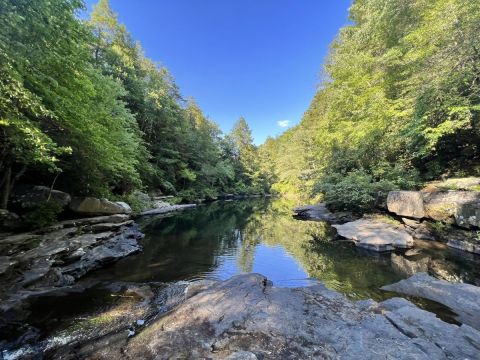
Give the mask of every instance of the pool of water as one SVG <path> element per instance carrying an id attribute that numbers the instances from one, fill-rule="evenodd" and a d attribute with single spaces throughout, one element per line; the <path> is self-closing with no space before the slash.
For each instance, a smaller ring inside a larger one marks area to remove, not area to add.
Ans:
<path id="1" fill-rule="evenodd" d="M 294 204 L 278 199 L 271 200 L 258 199 L 230 202 L 218 202 L 167 216 L 151 216 L 141 218 L 137 221 L 146 238 L 141 241 L 144 251 L 124 259 L 108 267 L 92 273 L 84 278 L 82 282 L 94 282 L 101 285 L 119 281 L 136 282 L 158 281 L 163 282 L 203 279 L 223 280 L 237 274 L 255 272 L 263 274 L 277 286 L 284 287 L 307 286 L 320 281 L 329 288 L 343 293 L 354 300 L 372 298 L 378 301 L 397 295 L 383 291 L 379 287 L 401 280 L 409 276 L 396 265 L 391 254 L 373 254 L 360 251 L 351 243 L 335 240 L 335 232 L 328 223 L 295 220 L 290 212 Z M 33 305 L 30 323 L 46 331 L 67 325 L 82 313 L 87 313 L 99 308 L 109 295 L 105 288 L 97 286 L 82 294 L 74 294 L 64 298 L 43 298 Z M 480 266 L 479 257 L 467 256 L 448 249 L 439 249 L 423 244 L 420 254 L 407 258 L 413 262 L 429 257 L 430 273 L 438 277 L 480 285 Z M 447 309 L 434 303 L 418 299 L 412 299 L 419 305 L 448 319 L 450 315 Z"/>

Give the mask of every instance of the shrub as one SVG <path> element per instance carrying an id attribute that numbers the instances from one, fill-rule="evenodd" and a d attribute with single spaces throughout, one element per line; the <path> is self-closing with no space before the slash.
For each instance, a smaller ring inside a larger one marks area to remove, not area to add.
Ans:
<path id="1" fill-rule="evenodd" d="M 63 206 L 55 201 L 50 201 L 41 204 L 36 207 L 24 215 L 23 215 L 22 219 L 25 226 L 32 229 L 37 228 L 42 228 L 51 225 L 57 221 L 59 215 L 63 210 Z"/>

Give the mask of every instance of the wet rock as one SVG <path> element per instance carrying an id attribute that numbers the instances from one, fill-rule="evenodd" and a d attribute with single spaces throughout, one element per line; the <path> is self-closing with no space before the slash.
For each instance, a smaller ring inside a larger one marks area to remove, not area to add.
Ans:
<path id="1" fill-rule="evenodd" d="M 341 225 L 333 225 L 333 227 L 337 229 L 339 235 L 355 242 L 356 246 L 370 250 L 382 252 L 385 251 L 390 251 L 396 248 L 407 248 L 413 246 L 413 238 L 402 227 L 387 223 L 377 220 L 361 219 Z"/>
<path id="2" fill-rule="evenodd" d="M 425 215 L 423 200 L 422 194 L 417 191 L 390 191 L 387 197 L 387 207 L 389 211 L 396 214 L 401 216 L 419 219 L 424 217 Z"/>
<path id="3" fill-rule="evenodd" d="M 436 279 L 424 273 L 417 273 L 411 277 L 400 282 L 382 287 L 383 290 L 392 291 L 400 293 L 424 298 L 435 301 L 449 307 L 453 311 L 458 315 L 458 319 L 463 323 L 471 326 L 478 330 L 480 327 L 480 301 L 480 288 L 472 285 L 461 283 L 453 283 Z"/>
<path id="4" fill-rule="evenodd" d="M 125 203 L 118 203 L 110 201 L 106 199 L 99 199 L 91 197 L 76 197 L 78 198 L 73 198 L 70 204 L 70 210 L 76 213 L 84 215 L 99 215 L 122 214 L 130 214 L 131 210 L 129 206 Z"/>
<path id="5" fill-rule="evenodd" d="M 51 189 L 45 186 L 23 186 L 16 190 L 12 200 L 12 204 L 18 204 L 22 208 L 29 209 L 34 208 L 49 201 L 55 202 L 64 207 L 68 206 L 71 201 L 71 196 L 67 193 L 57 190 Z"/>
<path id="6" fill-rule="evenodd" d="M 134 230 L 128 230 L 109 238 L 108 235 L 94 237 L 84 238 L 80 240 L 78 238 L 73 240 L 79 242 L 83 248 L 96 243 L 103 237 L 107 238 L 98 245 L 90 248 L 85 249 L 83 255 L 76 261 L 60 269 L 62 273 L 78 278 L 93 270 L 101 267 L 107 264 L 140 251 L 141 247 L 138 243 L 138 233 Z"/>

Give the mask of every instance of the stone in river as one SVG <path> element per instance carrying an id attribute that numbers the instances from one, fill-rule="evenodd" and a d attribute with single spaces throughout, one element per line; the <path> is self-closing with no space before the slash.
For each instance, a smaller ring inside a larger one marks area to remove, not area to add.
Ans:
<path id="1" fill-rule="evenodd" d="M 454 283 L 436 279 L 424 273 L 417 273 L 409 278 L 394 284 L 381 287 L 384 290 L 391 291 L 424 298 L 435 301 L 449 307 L 457 314 L 460 321 L 473 327 L 480 331 L 480 288 L 469 284 L 461 283 Z"/>
<path id="2" fill-rule="evenodd" d="M 413 238 L 405 231 L 403 227 L 394 225 L 377 220 L 361 219 L 341 225 L 332 225 L 336 228 L 339 235 L 355 242 L 358 247 L 366 248 L 366 249 L 380 252 L 393 250 L 395 248 L 407 248 L 413 246 Z"/>

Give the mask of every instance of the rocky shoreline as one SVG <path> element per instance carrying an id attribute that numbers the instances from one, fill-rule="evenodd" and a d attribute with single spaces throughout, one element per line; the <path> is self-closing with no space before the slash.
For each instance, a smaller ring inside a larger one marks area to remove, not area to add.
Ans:
<path id="1" fill-rule="evenodd" d="M 261 274 L 244 274 L 222 282 L 202 281 L 193 283 L 157 284 L 112 284 L 122 294 L 134 295 L 132 300 L 116 304 L 104 312 L 84 321 L 74 329 L 61 332 L 45 340 L 35 347 L 25 347 L 9 354 L 11 358 L 33 359 L 40 350 L 47 358 L 64 359 L 90 358 L 101 359 L 123 358 L 134 359 L 204 358 L 215 359 L 287 359 L 310 358 L 347 359 L 476 359 L 480 346 L 480 332 L 477 324 L 463 325 L 447 323 L 403 298 L 394 298 L 378 303 L 372 300 L 352 302 L 343 295 L 327 289 L 321 284 L 299 288 L 277 288 Z M 465 293 L 461 286 L 452 285 L 447 295 L 460 297 Z M 95 327 L 88 326 L 95 322 Z M 107 319 L 102 322 L 98 318 Z"/>

